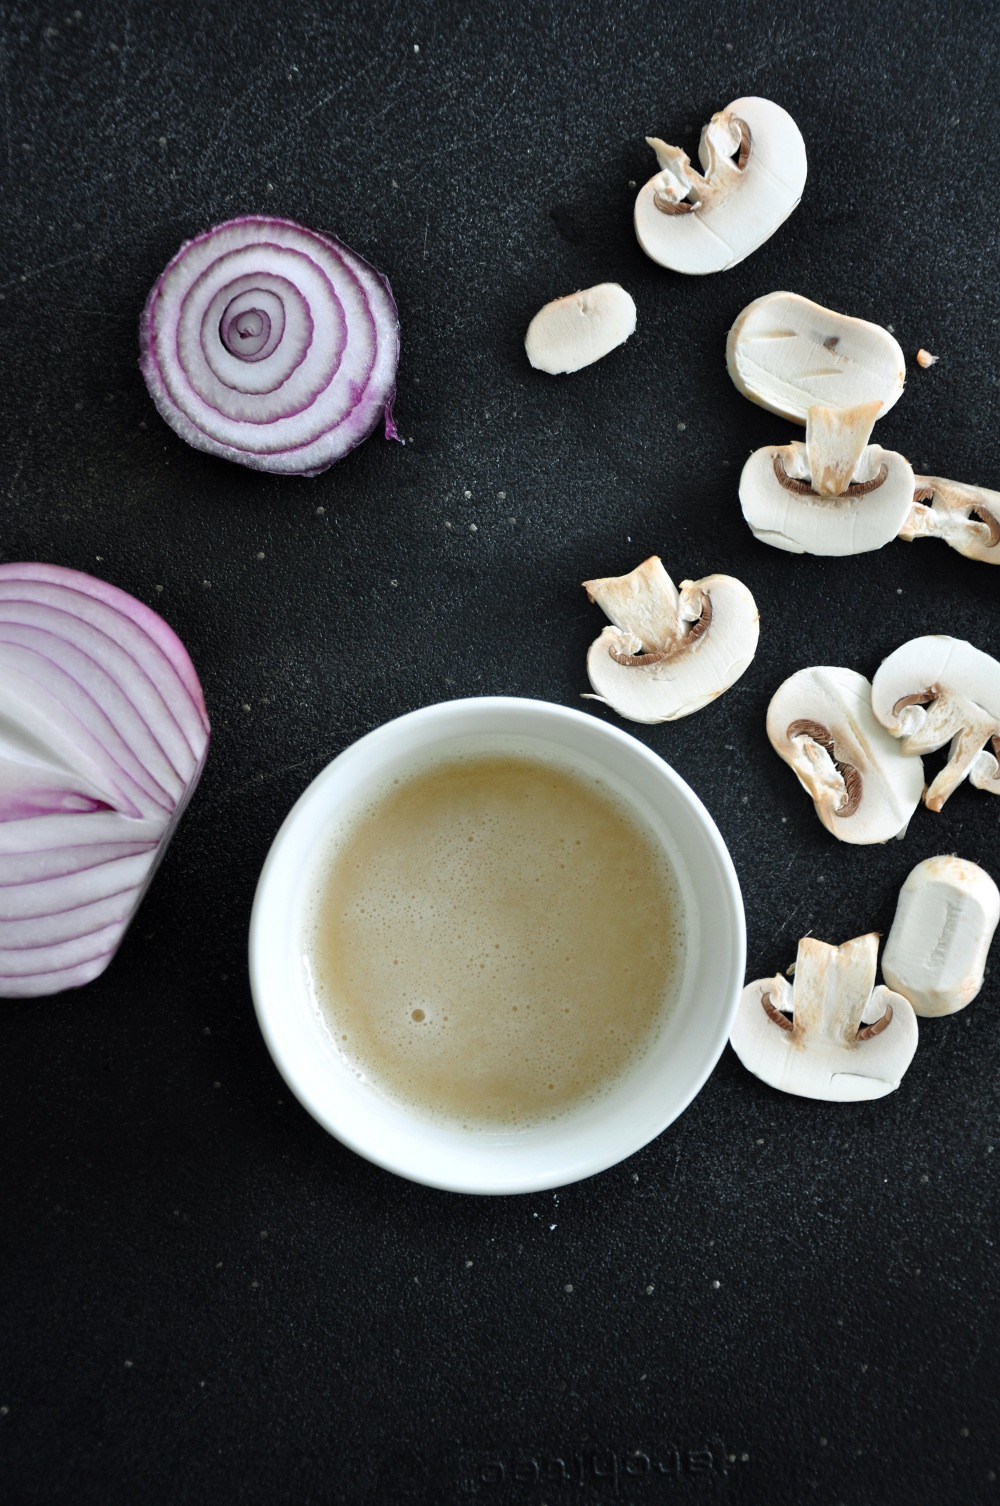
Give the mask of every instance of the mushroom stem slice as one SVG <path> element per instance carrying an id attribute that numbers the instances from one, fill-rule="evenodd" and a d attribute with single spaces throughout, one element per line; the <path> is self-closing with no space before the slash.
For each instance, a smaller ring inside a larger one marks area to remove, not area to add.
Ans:
<path id="1" fill-rule="evenodd" d="M 755 654 L 760 629 L 754 599 L 740 581 L 720 574 L 682 583 L 679 593 L 657 557 L 652 557 L 625 576 L 596 579 L 584 583 L 589 597 L 600 605 L 614 625 L 605 628 L 588 652 L 587 669 L 594 696 L 636 722 L 656 723 L 689 715 L 720 695 L 743 673 Z"/>
<path id="2" fill-rule="evenodd" d="M 878 938 L 873 932 L 834 947 L 807 936 L 799 942 L 793 986 L 781 977 L 759 980 L 744 989 L 730 1041 L 744 1065 L 765 1082 L 785 1092 L 828 1101 L 855 1101 L 877 1098 L 897 1088 L 918 1044 L 915 1011 L 902 995 L 875 985 Z"/>
<path id="3" fill-rule="evenodd" d="M 755 300 L 743 309 L 729 332 L 726 354 L 727 366 L 735 386 L 752 401 L 795 422 L 805 423 L 809 409 L 815 406 L 849 410 L 879 400 L 883 416 L 900 397 L 905 379 L 905 358 L 897 341 L 881 326 L 834 312 L 792 292 L 778 291 Z"/>
<path id="4" fill-rule="evenodd" d="M 882 404 L 880 398 L 849 409 L 839 409 L 813 405 L 808 409 L 806 421 L 806 444 L 808 463 L 813 489 L 821 496 L 838 496 L 845 492 L 859 464 Z"/>
<path id="5" fill-rule="evenodd" d="M 679 636 L 680 595 L 658 556 L 651 556 L 627 575 L 590 580 L 583 583 L 590 600 L 596 603 L 615 626 L 624 632 L 634 634 L 647 652 L 661 652 L 674 644 Z"/>
<path id="6" fill-rule="evenodd" d="M 936 477 L 915 476 L 915 493 L 912 508 L 900 532 L 900 537 L 907 541 L 925 537 L 940 538 L 958 552 L 972 559 L 1000 565 L 1000 493 Z"/>
<path id="7" fill-rule="evenodd" d="M 865 677 L 847 668 L 817 666 L 799 671 L 783 683 L 772 698 L 767 715 L 767 734 L 774 748 L 790 766 L 813 801 L 818 817 L 837 839 L 859 845 L 882 842 L 903 835 L 923 793 L 924 779 L 921 759 L 907 755 L 896 740 L 882 727 L 871 709 L 871 687 Z"/>
<path id="8" fill-rule="evenodd" d="M 929 635 L 909 641 L 887 657 L 877 671 L 871 688 L 874 714 L 891 735 L 899 739 L 905 754 L 920 754 L 934 751 L 950 743 L 949 760 L 924 794 L 927 808 L 939 812 L 959 783 L 968 776 L 979 786 L 1000 794 L 991 765 L 1000 750 L 1000 663 L 967 642 L 947 635 Z"/>
<path id="9" fill-rule="evenodd" d="M 934 856 L 918 864 L 904 881 L 883 957 L 883 972 L 889 985 L 908 999 L 919 1016 L 938 1016 L 954 1013 L 969 1004 L 980 992 L 984 979 L 986 958 L 1000 915 L 1000 892 L 992 878 L 975 863 L 952 856 Z"/>
<path id="10" fill-rule="evenodd" d="M 785 445 L 766 447 L 753 453 L 742 470 L 739 487 L 741 507 L 751 530 L 759 540 L 789 552 L 841 557 L 881 548 L 897 536 L 912 507 L 912 470 L 903 456 L 869 444 L 861 452 L 841 495 L 822 494 L 817 488 L 818 474 L 825 476 L 828 486 L 835 475 L 842 481 L 845 472 L 837 467 L 849 457 L 842 451 L 840 460 L 834 460 L 835 441 L 824 445 L 814 434 L 815 466 L 807 444 L 795 441 Z M 854 440 L 861 434 L 861 428 L 854 426 Z"/>
<path id="11" fill-rule="evenodd" d="M 636 325 L 636 306 L 630 295 L 617 283 L 604 283 L 555 300 L 545 305 L 531 320 L 525 338 L 526 353 L 532 367 L 553 374 L 571 373 L 595 362 L 623 343 L 634 333 Z"/>
<path id="12" fill-rule="evenodd" d="M 703 172 L 697 172 L 684 152 L 654 136 L 645 138 L 657 157 L 660 171 L 643 186 L 636 199 L 634 218 L 636 234 L 642 249 L 656 262 L 680 272 L 697 275 L 723 270 L 741 261 L 774 232 L 799 203 L 806 176 L 805 147 L 793 118 L 773 102 L 753 96 L 736 100 L 715 115 L 703 130 L 698 154 Z"/>

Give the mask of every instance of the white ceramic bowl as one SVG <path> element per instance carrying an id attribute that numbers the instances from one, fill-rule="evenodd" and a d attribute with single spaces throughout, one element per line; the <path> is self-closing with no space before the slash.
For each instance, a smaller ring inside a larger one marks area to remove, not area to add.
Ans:
<path id="1" fill-rule="evenodd" d="M 277 834 L 258 883 L 250 927 L 250 977 L 258 1019 L 271 1054 L 293 1093 L 326 1130 L 369 1160 L 416 1182 L 466 1193 L 509 1194 L 559 1187 L 606 1169 L 648 1143 L 684 1110 L 708 1078 L 726 1044 L 742 987 L 745 963 L 744 915 L 738 880 L 724 842 L 703 804 L 671 767 L 629 735 L 587 714 L 542 701 L 486 696 L 437 704 L 402 716 L 360 739 L 330 763 L 300 797 Z M 514 745 L 604 778 L 663 844 L 679 878 L 687 912 L 686 970 L 679 997 L 655 1043 L 632 1070 L 603 1097 L 550 1123 L 517 1131 L 469 1131 L 426 1122 L 366 1084 L 339 1055 L 311 995 L 302 956 L 303 918 L 320 847 L 379 786 L 429 759 L 472 747 Z"/>

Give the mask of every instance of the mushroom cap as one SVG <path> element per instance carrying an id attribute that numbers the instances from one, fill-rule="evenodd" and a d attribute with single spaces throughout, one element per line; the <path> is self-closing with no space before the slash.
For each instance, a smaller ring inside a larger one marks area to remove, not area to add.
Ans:
<path id="1" fill-rule="evenodd" d="M 532 367 L 554 374 L 574 372 L 602 358 L 632 335 L 636 326 L 636 306 L 630 295 L 618 283 L 603 283 L 555 300 L 545 305 L 534 317 L 529 325 L 525 340 L 526 353 Z"/>
<path id="2" fill-rule="evenodd" d="M 876 480 L 885 465 L 885 479 L 871 490 L 853 497 L 849 492 L 838 496 L 802 495 L 782 485 L 777 473 L 776 460 L 790 479 L 803 481 L 810 475 L 806 445 L 795 440 L 784 446 L 767 446 L 751 454 L 740 477 L 739 494 L 744 516 L 755 536 L 763 542 L 789 552 L 829 556 L 847 556 L 881 548 L 897 536 L 912 507 L 914 485 L 912 469 L 903 456 L 875 445 L 867 445 L 853 474 L 853 482 L 863 485 Z"/>
<path id="3" fill-rule="evenodd" d="M 638 191 L 633 218 L 637 238 L 646 255 L 661 265 L 686 274 L 700 275 L 724 270 L 742 261 L 777 230 L 801 200 L 807 169 L 804 141 L 794 120 L 784 109 L 767 99 L 752 96 L 735 99 L 704 128 L 698 154 L 706 179 L 691 171 L 685 154 L 669 148 L 660 155 L 661 170 Z M 679 194 L 690 187 L 700 202 L 693 212 L 663 213 L 653 199 L 662 185 L 664 168 Z M 740 146 L 740 122 L 748 128 L 750 148 L 742 170 L 727 159 Z"/>
<path id="4" fill-rule="evenodd" d="M 910 514 L 899 535 L 907 541 L 922 537 L 938 537 L 969 559 L 1000 565 L 1000 493 L 988 489 L 955 482 L 939 477 L 915 476 L 915 489 L 921 501 L 915 501 Z"/>
<path id="5" fill-rule="evenodd" d="M 926 635 L 907 641 L 883 660 L 872 680 L 872 709 L 883 726 L 896 738 L 909 737 L 924 720 L 912 705 L 900 707 L 900 701 L 923 694 L 951 694 L 973 703 L 991 717 L 1000 719 L 1000 663 L 967 641 L 944 635 Z M 952 737 L 949 730 L 935 746 L 940 747 Z"/>
<path id="6" fill-rule="evenodd" d="M 921 758 L 905 754 L 897 741 L 886 732 L 872 711 L 870 684 L 864 676 L 848 668 L 817 666 L 798 671 L 781 684 L 769 704 L 766 723 L 767 734 L 776 752 L 789 764 L 812 799 L 821 822 L 838 839 L 858 846 L 884 842 L 903 834 L 923 794 L 924 776 Z M 852 792 L 861 794 L 851 815 L 837 814 L 846 802 L 846 782 L 837 765 L 855 770 L 861 784 L 852 778 Z M 833 756 L 818 738 L 805 730 L 810 726 L 827 731 L 833 742 Z"/>
<path id="7" fill-rule="evenodd" d="M 905 359 L 898 343 L 888 331 L 872 323 L 837 313 L 794 293 L 777 291 L 751 302 L 742 310 L 728 334 L 726 356 L 730 376 L 740 392 L 752 401 L 795 422 L 805 423 L 809 407 L 851 408 L 878 400 L 883 416 L 900 397 L 905 379 Z"/>
<path id="8" fill-rule="evenodd" d="M 983 984 L 986 958 L 1000 915 L 1000 892 L 990 875 L 973 862 L 947 855 L 931 857 L 916 865 L 903 884 L 882 961 L 883 974 L 891 987 L 908 998 L 917 1014 L 928 1017 L 951 1014 L 963 1008 L 977 996 Z"/>
<path id="9" fill-rule="evenodd" d="M 735 578 L 720 574 L 682 583 L 679 594 L 657 557 L 652 557 L 627 575 L 584 582 L 589 595 L 604 609 L 615 625 L 606 627 L 588 650 L 587 669 L 594 696 L 630 720 L 649 724 L 672 720 L 691 714 L 719 696 L 743 673 L 755 655 L 759 634 L 758 610 L 748 589 Z M 613 653 L 633 660 L 642 650 L 651 657 L 649 665 L 617 662 Z"/>
<path id="10" fill-rule="evenodd" d="M 743 989 L 730 1041 L 744 1066 L 761 1080 L 783 1092 L 825 1101 L 854 1102 L 882 1097 L 897 1088 L 914 1055 L 919 1035 L 915 1013 L 906 998 L 882 986 L 873 988 L 876 969 L 877 937 L 874 933 L 834 947 L 807 937 L 800 940 L 793 986 L 783 976 L 753 982 Z M 891 1006 L 892 1015 L 885 1029 L 868 1039 L 857 1039 L 857 1029 L 882 1019 Z M 792 1028 L 782 1028 L 765 1010 L 762 1001 L 767 994 L 774 1009 L 792 1013 Z"/>

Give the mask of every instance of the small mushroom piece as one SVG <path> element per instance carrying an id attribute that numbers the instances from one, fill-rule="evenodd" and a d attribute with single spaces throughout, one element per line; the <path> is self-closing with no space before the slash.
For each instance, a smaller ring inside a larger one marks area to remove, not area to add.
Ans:
<path id="1" fill-rule="evenodd" d="M 685 152 L 656 138 L 646 138 L 657 157 L 660 170 L 638 192 L 634 214 L 635 233 L 644 252 L 655 262 L 679 272 L 698 275 L 721 271 L 738 264 L 773 234 L 799 204 L 807 170 L 804 141 L 792 117 L 778 105 L 758 96 L 735 99 L 703 128 L 698 154 L 703 174 L 693 168 Z"/>
<path id="2" fill-rule="evenodd" d="M 818 817 L 837 839 L 856 845 L 880 843 L 903 835 L 923 793 L 924 779 L 921 759 L 906 755 L 875 717 L 871 703 L 871 686 L 864 676 L 850 669 L 835 667 L 811 667 L 796 672 L 779 687 L 769 705 L 766 724 L 767 734 L 776 752 L 789 764 L 814 803 Z"/>
<path id="3" fill-rule="evenodd" d="M 883 660 L 872 681 L 872 707 L 877 718 L 908 754 L 928 754 L 950 743 L 949 760 L 924 793 L 924 802 L 929 810 L 940 811 L 959 783 L 967 777 L 977 787 L 1000 793 L 1000 663 L 966 641 L 943 635 L 928 635 L 908 641 Z"/>
<path id="4" fill-rule="evenodd" d="M 526 353 L 532 367 L 554 374 L 574 372 L 602 358 L 629 338 L 636 329 L 636 306 L 630 295 L 617 283 L 604 283 L 549 302 L 536 314 L 529 325 L 525 340 Z"/>
<path id="5" fill-rule="evenodd" d="M 729 373 L 738 390 L 755 403 L 798 423 L 804 423 L 810 408 L 819 405 L 835 409 L 854 409 L 865 403 L 880 402 L 883 416 L 900 397 L 905 379 L 905 359 L 901 347 L 889 332 L 876 324 L 834 312 L 792 292 L 778 291 L 753 301 L 742 310 L 728 334 L 726 356 Z"/>
<path id="6" fill-rule="evenodd" d="M 741 676 L 755 655 L 759 633 L 758 613 L 752 595 L 740 581 L 727 575 L 711 575 L 696 581 L 683 581 L 678 592 L 658 557 L 652 556 L 627 575 L 583 582 L 589 597 L 601 607 L 614 626 L 605 627 L 588 652 L 587 671 L 594 694 L 586 698 L 602 701 L 630 721 L 652 724 L 687 716 L 715 699 Z"/>
<path id="7" fill-rule="evenodd" d="M 754 535 L 763 542 L 788 552 L 832 556 L 852 555 L 880 548 L 897 536 L 912 508 L 913 472 L 903 455 L 866 443 L 878 404 L 847 410 L 809 409 L 805 441 L 765 447 L 753 453 L 741 473 L 739 492 L 743 513 Z"/>
<path id="8" fill-rule="evenodd" d="M 940 538 L 961 554 L 978 561 L 1000 564 L 1000 492 L 935 477 L 916 475 L 912 508 L 899 534 L 906 542 L 925 537 Z"/>
<path id="9" fill-rule="evenodd" d="M 915 1012 L 905 997 L 875 983 L 878 943 L 877 933 L 870 933 L 834 947 L 809 937 L 800 940 L 792 985 L 782 976 L 754 981 L 743 990 L 730 1042 L 745 1067 L 762 1080 L 781 1091 L 820 1100 L 852 1102 L 879 1098 L 896 1089 L 917 1047 L 918 1030 Z"/>
<path id="10" fill-rule="evenodd" d="M 919 1016 L 930 1017 L 952 1014 L 968 1005 L 982 989 L 987 954 L 1000 917 L 1000 892 L 990 875 L 975 863 L 952 856 L 934 856 L 918 864 L 904 882 L 882 960 L 883 973 L 889 985 L 908 999 Z"/>

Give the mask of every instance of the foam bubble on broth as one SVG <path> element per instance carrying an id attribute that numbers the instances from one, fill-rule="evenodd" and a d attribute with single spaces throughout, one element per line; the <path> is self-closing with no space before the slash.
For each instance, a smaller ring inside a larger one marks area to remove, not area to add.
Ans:
<path id="1" fill-rule="evenodd" d="M 303 941 L 316 1000 L 337 1048 L 359 1075 L 420 1116 L 469 1127 L 521 1128 L 560 1116 L 602 1095 L 637 1064 L 660 1033 L 684 973 L 684 914 L 678 884 L 664 853 L 629 808 L 602 782 L 538 757 L 478 753 L 451 757 L 389 785 L 332 846 L 321 867 Z"/>

